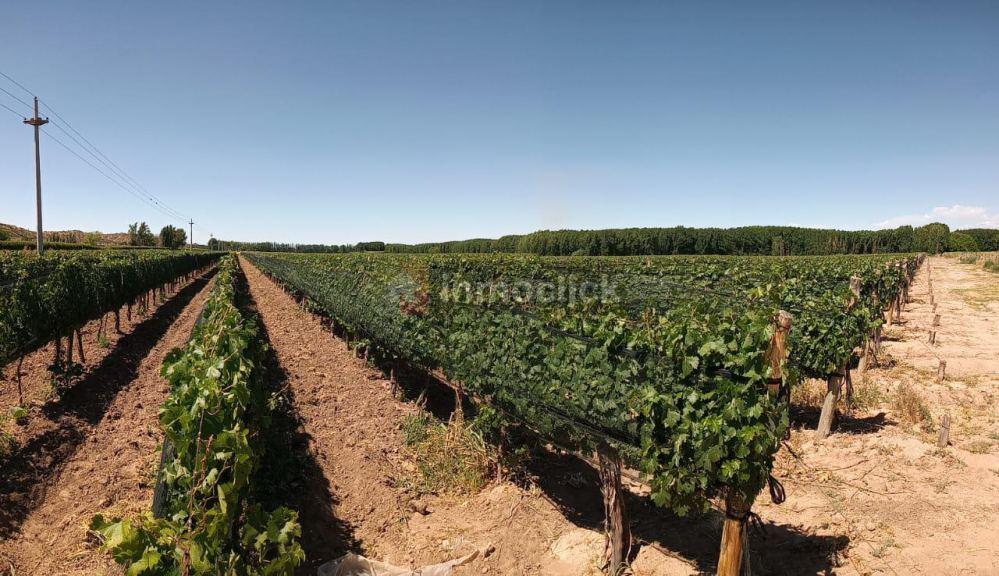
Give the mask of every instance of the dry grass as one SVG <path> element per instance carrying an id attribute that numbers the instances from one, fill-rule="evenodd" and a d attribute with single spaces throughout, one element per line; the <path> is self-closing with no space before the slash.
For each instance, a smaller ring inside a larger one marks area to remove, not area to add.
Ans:
<path id="1" fill-rule="evenodd" d="M 871 546 L 871 555 L 876 558 L 882 559 L 889 555 L 891 549 L 899 547 L 892 537 L 886 536 L 879 544 Z"/>
<path id="2" fill-rule="evenodd" d="M 953 291 L 958 295 L 970 306 L 977 310 L 988 310 L 990 304 L 999 302 L 999 282 L 995 285 L 983 285 L 975 288 L 961 289 Z"/>
<path id="3" fill-rule="evenodd" d="M 827 383 L 821 380 L 809 378 L 805 380 L 792 391 L 792 399 L 795 404 L 804 407 L 808 407 L 821 408 L 827 391 Z"/>
<path id="4" fill-rule="evenodd" d="M 885 394 L 875 382 L 870 379 L 864 379 L 854 384 L 854 389 L 852 401 L 854 407 L 863 410 L 868 410 L 876 408 L 884 402 L 885 398 Z"/>
<path id="5" fill-rule="evenodd" d="M 4 459 L 12 453 L 17 447 L 17 439 L 7 430 L 10 420 L 6 414 L 0 413 L 0 460 Z"/>
<path id="6" fill-rule="evenodd" d="M 986 440 L 975 440 L 965 445 L 964 448 L 971 453 L 980 454 L 987 454 L 991 452 L 993 447 L 993 442 Z"/>
<path id="7" fill-rule="evenodd" d="M 416 461 L 416 475 L 411 481 L 412 486 L 418 493 L 455 493 L 470 494 L 481 490 L 488 482 L 494 467 L 488 447 L 480 434 L 462 418 L 454 418 L 446 425 L 440 423 L 424 412 L 406 416 L 402 424 L 407 446 L 411 449 Z"/>
<path id="8" fill-rule="evenodd" d="M 878 407 L 885 399 L 885 394 L 871 378 L 855 381 L 853 387 L 853 394 L 850 407 L 855 409 L 866 410 Z M 795 405 L 802 407 L 821 408 L 827 393 L 827 382 L 817 379 L 807 379 L 794 389 L 792 398 Z M 844 386 L 841 397 L 845 400 L 846 390 Z"/>
<path id="9" fill-rule="evenodd" d="M 892 408 L 902 420 L 911 424 L 918 425 L 925 430 L 931 430 L 933 425 L 932 416 L 928 407 L 922 396 L 915 387 L 905 382 L 898 385 L 892 398 Z"/>

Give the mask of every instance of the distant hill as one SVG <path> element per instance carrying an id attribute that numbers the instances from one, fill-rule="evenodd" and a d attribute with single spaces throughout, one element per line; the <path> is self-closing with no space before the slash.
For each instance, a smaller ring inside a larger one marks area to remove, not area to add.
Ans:
<path id="1" fill-rule="evenodd" d="M 86 243 L 105 246 L 127 245 L 129 238 L 127 232 L 103 233 L 98 231 L 86 232 L 79 230 L 67 230 L 63 231 L 44 231 L 44 236 L 47 241 L 55 242 Z M 0 223 L 0 240 L 33 240 L 35 236 L 35 231 L 8 224 Z"/>

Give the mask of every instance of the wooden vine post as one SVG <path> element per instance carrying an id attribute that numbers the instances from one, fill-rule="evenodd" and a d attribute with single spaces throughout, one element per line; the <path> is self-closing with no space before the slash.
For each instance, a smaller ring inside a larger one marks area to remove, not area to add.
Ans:
<path id="1" fill-rule="evenodd" d="M 871 363 L 871 359 L 876 359 L 875 355 L 876 353 L 875 346 L 880 334 L 877 327 L 875 330 L 865 336 L 863 345 L 859 359 L 857 371 L 862 381 L 866 374 Z M 851 277 L 851 291 L 854 287 L 854 278 L 856 278 L 856 290 L 853 297 L 859 299 L 860 286 L 862 279 L 858 277 Z M 877 305 L 878 299 L 875 291 L 874 298 L 875 303 Z"/>
<path id="2" fill-rule="evenodd" d="M 903 291 L 898 294 L 895 301 L 896 309 L 896 320 L 900 321 L 904 310 L 904 305 L 907 301 L 903 285 Z M 903 268 L 903 264 L 900 262 L 896 262 L 895 267 L 900 270 Z"/>
<path id="3" fill-rule="evenodd" d="M 828 437 L 832 430 L 838 401 L 841 394 L 844 382 L 850 382 L 848 363 L 840 367 L 838 372 L 827 376 L 827 393 L 824 400 L 817 429 L 817 438 L 822 439 Z M 846 308 L 846 313 L 850 312 L 859 301 L 861 278 L 853 276 L 850 281 L 851 297 Z M 891 309 L 893 305 L 889 305 L 889 319 L 891 316 Z"/>
<path id="4" fill-rule="evenodd" d="M 749 574 L 749 558 L 747 522 L 754 498 L 747 498 L 732 489 L 728 491 L 725 502 L 725 514 L 718 563 L 718 576 L 738 576 Z M 783 379 L 783 367 L 788 355 L 787 338 L 792 327 L 793 316 L 785 311 L 780 311 L 775 318 L 775 330 L 767 354 L 771 367 L 771 375 L 767 385 L 768 393 L 778 395 Z"/>
<path id="5" fill-rule="evenodd" d="M 880 353 L 882 334 L 882 328 L 879 324 L 875 329 L 870 341 L 869 350 L 872 356 L 865 364 L 865 370 L 872 365 L 871 360 L 874 361 L 873 365 L 877 365 L 877 358 Z M 880 295 L 876 289 L 875 289 L 872 297 L 875 308 L 879 309 L 881 305 Z"/>
<path id="6" fill-rule="evenodd" d="M 949 444 L 949 440 L 951 424 L 951 417 L 949 413 L 944 415 L 940 428 L 937 443 L 938 448 L 946 448 Z"/>
<path id="7" fill-rule="evenodd" d="M 885 322 L 887 326 L 892 326 L 894 322 L 895 318 L 894 314 L 895 310 L 895 300 L 890 300 L 892 301 L 887 302 L 887 306 L 885 310 Z M 888 269 L 891 265 L 886 264 L 884 269 Z M 852 287 L 852 279 L 851 277 L 851 289 Z"/>
<path id="8" fill-rule="evenodd" d="M 85 363 L 86 362 L 84 354 L 84 350 L 83 346 L 82 335 L 79 329 L 77 329 L 73 331 L 72 330 L 71 335 L 75 332 L 76 338 L 78 355 L 81 363 Z M 72 341 L 72 335 L 71 338 Z"/>
<path id="9" fill-rule="evenodd" d="M 725 515 L 720 548 L 717 576 L 741 576 L 749 573 L 748 556 L 748 543 L 747 520 L 751 509 L 752 501 L 747 501 L 733 490 L 726 497 Z"/>
<path id="10" fill-rule="evenodd" d="M 832 374 L 827 377 L 827 393 L 824 400 L 817 429 L 817 437 L 824 440 L 831 432 L 835 417 L 837 403 L 842 390 L 842 386 L 845 379 L 845 374 L 841 372 L 837 374 Z"/>
<path id="11" fill-rule="evenodd" d="M 631 531 L 624 500 L 624 492 L 621 482 L 622 460 L 617 450 L 604 441 L 600 441 L 597 447 L 601 491 L 603 496 L 605 517 L 604 523 L 605 533 L 605 558 L 608 574 L 613 576 L 619 574 L 627 565 L 631 547 Z"/>
<path id="12" fill-rule="evenodd" d="M 773 394 L 778 393 L 783 379 L 783 365 L 788 355 L 787 344 L 787 338 L 791 329 L 793 320 L 793 316 L 788 312 L 780 310 L 775 318 L 775 330 L 768 351 L 767 356 L 771 365 L 771 375 L 768 385 L 768 391 Z"/>

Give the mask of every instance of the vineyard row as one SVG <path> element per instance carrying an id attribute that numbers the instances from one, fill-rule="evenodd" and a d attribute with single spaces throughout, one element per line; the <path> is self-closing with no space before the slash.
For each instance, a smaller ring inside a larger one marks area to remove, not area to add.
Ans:
<path id="1" fill-rule="evenodd" d="M 85 323 L 113 311 L 117 319 L 121 308 L 126 307 L 129 314 L 133 305 L 151 291 L 157 290 L 216 262 L 220 254 L 151 250 L 143 251 L 55 252 L 42 256 L 0 251 L 0 365 L 4 365 L 52 341 L 67 336 L 72 350 L 72 337 Z"/>
<path id="2" fill-rule="evenodd" d="M 740 533 L 754 498 L 771 479 L 773 458 L 787 429 L 789 389 L 805 376 L 840 377 L 874 340 L 885 314 L 897 308 L 922 257 L 917 255 L 838 256 L 785 258 L 703 257 L 582 258 L 493 255 L 308 255 L 249 253 L 250 261 L 356 336 L 383 363 L 407 362 L 441 374 L 448 383 L 496 414 L 498 440 L 509 436 L 507 427 L 524 427 L 559 445 L 599 454 L 607 494 L 614 491 L 623 461 L 639 469 L 652 490 L 652 500 L 682 515 L 706 508 L 714 498 L 725 497 L 734 533 Z M 627 553 L 620 549 L 611 566 Z"/>
<path id="3" fill-rule="evenodd" d="M 282 506 L 270 512 L 254 501 L 253 482 L 264 458 L 265 435 L 269 433 L 272 392 L 267 388 L 263 368 L 264 343 L 255 317 L 245 310 L 245 296 L 239 292 L 237 280 L 240 272 L 234 255 L 222 258 L 214 286 L 188 344 L 169 353 L 162 370 L 172 390 L 159 415 L 165 437 L 164 456 L 159 474 L 155 511 L 137 520 L 93 517 L 90 529 L 102 535 L 103 545 L 130 574 L 253 575 L 291 575 L 305 558 L 298 540 L 301 533 L 297 513 Z"/>

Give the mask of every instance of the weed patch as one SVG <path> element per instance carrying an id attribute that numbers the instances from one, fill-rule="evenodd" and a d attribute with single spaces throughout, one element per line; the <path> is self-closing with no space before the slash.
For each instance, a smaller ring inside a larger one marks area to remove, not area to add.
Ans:
<path id="1" fill-rule="evenodd" d="M 920 393 L 910 383 L 902 383 L 896 389 L 892 404 L 893 408 L 901 419 L 911 424 L 919 425 L 924 430 L 928 431 L 932 429 L 933 422 L 931 413 Z"/>
<path id="2" fill-rule="evenodd" d="M 429 415 L 423 412 L 405 417 L 403 424 L 403 430 L 407 444 L 413 453 L 416 463 L 416 473 L 411 481 L 415 490 L 420 493 L 453 493 L 470 494 L 481 490 L 489 481 L 494 465 L 487 445 L 479 432 L 462 418 L 454 418 L 446 425 L 436 421 Z"/>

